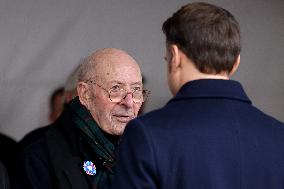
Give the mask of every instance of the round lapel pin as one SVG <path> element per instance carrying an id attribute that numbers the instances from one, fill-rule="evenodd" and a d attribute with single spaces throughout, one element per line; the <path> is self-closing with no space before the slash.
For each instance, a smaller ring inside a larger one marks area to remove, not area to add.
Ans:
<path id="1" fill-rule="evenodd" d="M 83 168 L 86 173 L 86 174 L 91 175 L 95 175 L 96 173 L 96 167 L 93 162 L 89 161 L 84 161 Z"/>

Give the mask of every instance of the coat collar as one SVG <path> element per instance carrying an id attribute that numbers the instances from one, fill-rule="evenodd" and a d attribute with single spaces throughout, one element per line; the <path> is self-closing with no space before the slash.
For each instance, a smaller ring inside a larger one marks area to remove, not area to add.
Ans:
<path id="1" fill-rule="evenodd" d="M 242 101 L 251 104 L 251 102 L 244 90 L 239 82 L 231 80 L 213 79 L 200 79 L 202 80 L 197 80 L 191 81 L 183 85 L 176 95 L 170 102 L 172 101 L 179 100 L 187 98 L 225 98 Z"/>

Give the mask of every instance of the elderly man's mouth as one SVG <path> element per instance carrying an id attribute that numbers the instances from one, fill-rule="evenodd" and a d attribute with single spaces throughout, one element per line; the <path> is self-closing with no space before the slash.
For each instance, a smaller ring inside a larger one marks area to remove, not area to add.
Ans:
<path id="1" fill-rule="evenodd" d="M 134 117 L 132 114 L 131 116 L 125 115 L 113 115 L 117 121 L 124 123 L 126 123 L 133 119 Z"/>

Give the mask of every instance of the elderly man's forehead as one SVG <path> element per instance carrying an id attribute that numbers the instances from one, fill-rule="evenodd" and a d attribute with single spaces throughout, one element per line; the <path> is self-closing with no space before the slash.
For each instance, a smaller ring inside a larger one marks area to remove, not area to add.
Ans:
<path id="1" fill-rule="evenodd" d="M 139 67 L 135 60 L 129 55 L 125 52 L 121 50 L 117 49 L 104 49 L 96 52 L 89 57 L 89 64 L 91 64 L 93 69 L 92 74 L 94 78 L 101 80 L 108 79 L 114 79 L 120 75 L 125 75 L 127 76 L 120 78 L 123 79 L 127 79 L 128 74 L 130 79 L 139 80 L 141 79 L 141 72 Z"/>
<path id="2" fill-rule="evenodd" d="M 129 54 L 122 50 L 114 48 L 105 48 L 107 49 L 102 49 L 97 51 L 90 56 L 90 60 L 96 63 L 112 63 L 121 62 L 121 60 L 125 60 L 125 59 L 131 62 L 136 63 L 136 62 Z"/>
<path id="3" fill-rule="evenodd" d="M 115 78 L 120 78 L 129 79 L 142 80 L 141 72 L 139 66 L 136 64 L 128 64 L 125 62 L 107 62 L 103 64 L 97 66 L 96 69 L 95 73 L 96 77 L 105 78 L 112 79 L 110 80 L 115 80 Z"/>

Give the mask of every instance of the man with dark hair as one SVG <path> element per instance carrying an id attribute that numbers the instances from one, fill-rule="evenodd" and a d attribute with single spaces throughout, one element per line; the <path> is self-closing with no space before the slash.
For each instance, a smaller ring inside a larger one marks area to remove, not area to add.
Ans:
<path id="1" fill-rule="evenodd" d="M 229 79 L 239 65 L 240 59 L 240 32 L 239 25 L 232 14 L 222 8 L 206 3 L 190 3 L 180 9 L 163 24 L 163 30 L 166 36 L 166 54 L 165 58 L 168 65 L 168 84 L 174 98 L 169 101 L 166 106 L 129 122 L 121 139 L 117 167 L 113 184 L 113 189 L 278 189 L 284 187 L 284 124 L 265 114 L 251 104 L 240 83 Z"/>

